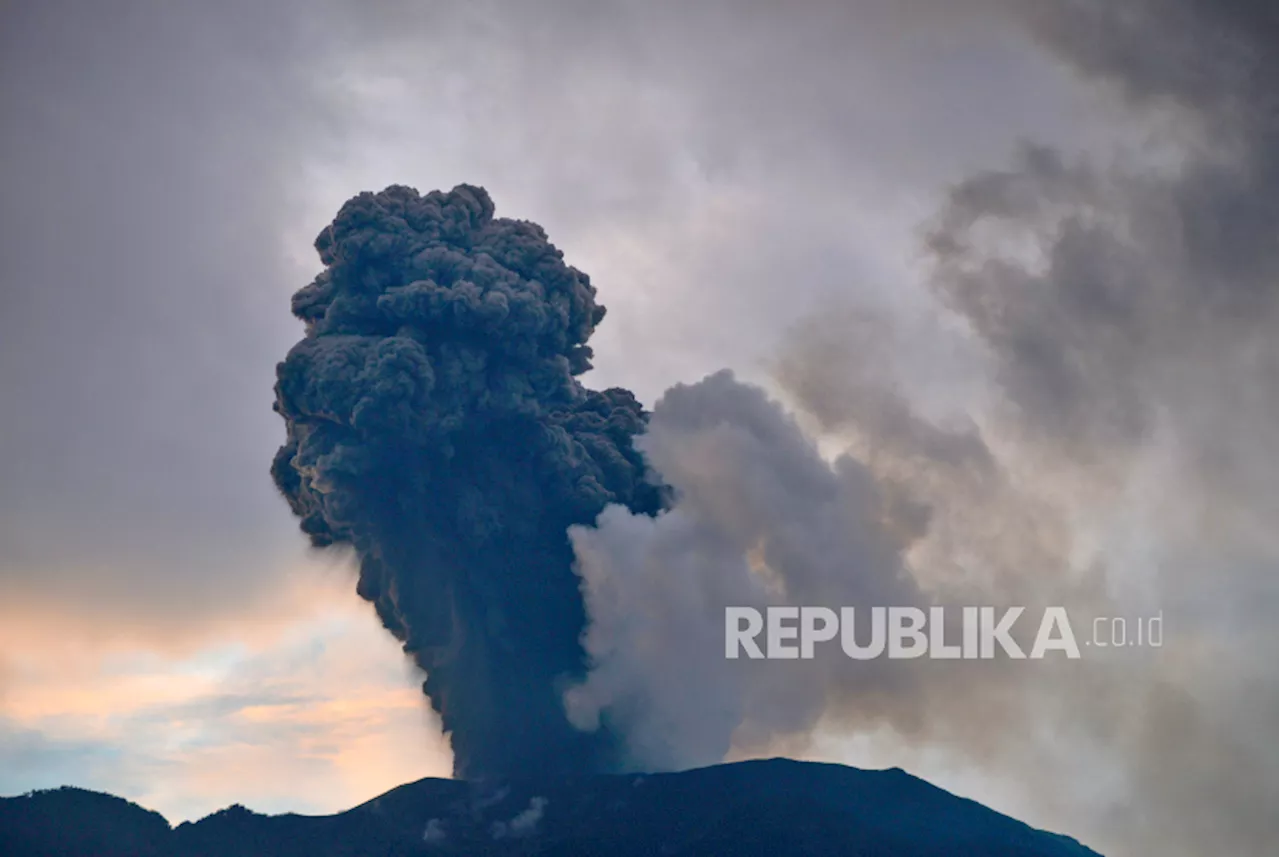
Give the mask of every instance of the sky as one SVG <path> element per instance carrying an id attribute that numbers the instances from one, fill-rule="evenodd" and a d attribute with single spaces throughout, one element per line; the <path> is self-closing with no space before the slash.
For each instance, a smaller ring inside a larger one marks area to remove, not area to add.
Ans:
<path id="1" fill-rule="evenodd" d="M 856 2 L 355 2 L 100 3 L 10 2 L 0 12 L 0 401 L 0 794 L 71 783 L 124 795 L 179 822 L 237 802 L 261 811 L 334 812 L 416 777 L 448 775 L 451 758 L 411 666 L 356 593 L 350 557 L 311 553 L 267 471 L 285 428 L 271 408 L 275 366 L 302 333 L 288 299 L 321 269 L 311 243 L 350 195 L 399 183 L 427 190 L 482 184 L 502 215 L 538 221 L 571 264 L 589 273 L 606 307 L 588 385 L 625 385 L 651 406 L 671 387 L 728 368 L 786 403 L 824 450 L 852 450 L 878 480 L 933 509 L 929 532 L 909 557 L 925 578 L 964 564 L 992 569 L 1005 592 L 1054 594 L 1132 616 L 1162 610 L 1184 634 L 1174 652 L 1140 653 L 1104 678 L 1081 673 L 1065 683 L 1089 725 L 1002 753 L 990 735 L 857 713 L 838 699 L 802 741 L 762 749 L 869 766 L 899 764 L 946 787 L 1110 853 L 1275 853 L 1275 208 L 1275 109 L 1274 78 L 1250 76 L 1248 34 L 1275 30 L 1263 3 L 1130 2 L 1128 17 L 1091 2 L 860 0 Z M 987 475 L 925 441 L 977 435 L 998 465 Z M 1130 706 L 1113 692 L 1124 681 L 1148 695 Z M 1066 703 L 1042 687 L 1039 698 L 1059 721 Z"/>

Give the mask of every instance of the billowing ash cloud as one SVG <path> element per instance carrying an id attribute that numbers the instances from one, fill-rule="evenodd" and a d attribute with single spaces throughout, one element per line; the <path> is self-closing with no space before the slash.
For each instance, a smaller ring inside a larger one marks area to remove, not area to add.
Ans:
<path id="1" fill-rule="evenodd" d="M 592 520 L 610 502 L 644 513 L 657 511 L 661 500 L 631 442 L 646 416 L 627 390 L 589 391 L 575 379 L 589 367 L 588 338 L 605 313 L 587 276 L 570 267 L 536 224 L 494 217 L 494 206 L 483 188 L 465 186 L 424 195 L 400 185 L 351 198 L 315 242 L 326 270 L 293 297 L 293 311 L 306 325 L 306 334 L 278 367 L 276 409 L 287 422 L 287 441 L 275 458 L 272 475 L 315 546 L 350 545 L 360 560 L 359 594 L 374 604 L 383 623 L 428 674 L 424 688 L 452 739 L 456 774 L 467 777 L 528 771 L 609 768 L 616 749 L 607 729 L 588 734 L 570 727 L 560 701 L 560 685 L 581 676 L 584 614 L 566 529 Z"/>
<path id="2" fill-rule="evenodd" d="M 1014 783 L 1050 783 L 1027 798 L 1047 825 L 1073 828 L 1083 816 L 1102 850 L 1136 854 L 1275 853 L 1276 239 L 1275 6 L 1245 2 L 1034 0 L 1006 7 L 1047 47 L 1161 133 L 1157 147 L 1103 162 L 1028 143 L 1010 164 L 959 181 L 930 225 L 925 252 L 941 322 L 909 331 L 888 318 L 828 313 L 788 339 L 776 367 L 777 400 L 725 373 L 667 391 L 648 420 L 625 391 L 587 392 L 573 378 L 586 368 L 586 340 L 600 316 L 586 277 L 564 266 L 536 226 L 495 220 L 484 192 L 467 188 L 421 198 L 402 187 L 352 200 L 317 245 L 328 268 L 294 303 L 309 332 L 281 368 L 278 405 L 290 425 L 275 477 L 317 545 L 352 544 L 361 560 L 361 591 L 428 673 L 427 690 L 452 734 L 461 774 L 562 767 L 682 768 L 740 753 L 798 749 L 815 734 L 875 733 Z M 725 605 L 1064 605 L 1087 630 L 1090 618 L 1164 615 L 1164 648 L 1096 653 L 1084 661 L 970 662 L 727 661 L 722 655 Z M 934 338 L 952 337 L 977 370 L 962 408 L 923 382 Z"/>

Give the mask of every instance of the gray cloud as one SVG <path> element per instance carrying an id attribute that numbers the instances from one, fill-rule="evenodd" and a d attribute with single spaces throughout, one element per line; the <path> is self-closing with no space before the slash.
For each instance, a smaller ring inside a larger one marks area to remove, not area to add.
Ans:
<path id="1" fill-rule="evenodd" d="M 325 58 L 325 42 L 311 39 L 303 55 L 296 9 L 278 4 L 5 3 L 0 11 L 0 162 L 6 193 L 0 203 L 0 625 L 0 793 L 71 784 L 111 791 L 162 808 L 175 822 L 239 801 L 274 810 L 336 810 L 373 790 L 352 783 L 337 754 L 383 731 L 416 734 L 433 726 L 422 711 L 393 711 L 356 723 L 246 724 L 229 703 L 131 711 L 109 692 L 121 674 L 103 656 L 105 640 L 147 645 L 221 636 L 214 645 L 262 641 L 262 604 L 293 600 L 291 620 L 310 618 L 285 567 L 303 564 L 304 546 L 265 469 L 283 434 L 270 406 L 275 363 L 299 333 L 287 310 L 289 295 L 315 272 L 290 263 L 291 222 L 304 216 L 295 193 L 304 176 L 300 147 L 325 145 L 325 108 L 310 88 L 308 67 Z M 236 688 L 246 708 L 273 701 L 265 687 L 325 659 L 313 649 L 294 662 L 276 662 Z M 392 671 L 373 690 L 418 681 L 390 649 Z M 173 674 L 154 677 L 159 686 L 185 687 L 192 666 L 168 661 Z M 400 764 L 411 773 L 447 770 L 447 758 Z M 66 698 L 101 693 L 89 718 Z M 431 741 L 396 748 L 393 759 L 413 759 Z M 335 572 L 310 564 L 318 582 Z M 253 753 L 279 753 L 266 764 Z"/>
<path id="2" fill-rule="evenodd" d="M 988 355 L 1011 410 L 1004 415 L 1035 459 L 1057 468 L 1091 468 L 1092 495 L 1071 510 L 1079 521 L 1082 504 L 1122 514 L 1154 558 L 1150 584 L 1188 638 L 1175 674 L 1157 670 L 1109 692 L 1126 713 L 1115 746 L 1130 767 L 1135 809 L 1131 820 L 1111 819 L 1110 828 L 1148 851 L 1270 853 L 1275 850 L 1276 616 L 1255 606 L 1275 602 L 1276 437 L 1276 159 L 1275 6 L 1261 3 L 1136 3 L 1119 6 L 1084 3 L 1040 4 L 1027 13 L 1035 35 L 1088 76 L 1101 81 L 1172 134 L 1176 157 L 1163 163 L 1077 161 L 1051 148 L 1027 147 L 1012 169 L 984 172 L 956 186 L 931 236 L 939 296 L 965 318 Z M 1112 590 L 1123 589 L 1129 569 L 1113 554 L 1108 574 Z M 1123 513 L 1145 505 L 1146 521 Z"/>
<path id="3" fill-rule="evenodd" d="M 797 329 L 778 367 L 778 382 L 814 432 L 862 459 L 882 492 L 920 510 L 926 525 L 904 562 L 920 583 L 959 603 L 988 602 L 1067 606 L 1078 626 L 1087 627 L 1092 617 L 1162 615 L 1170 632 L 1161 650 L 1085 651 L 1086 660 L 1063 668 L 1047 662 L 1016 676 L 1002 670 L 969 670 L 963 683 L 949 688 L 919 687 L 895 700 L 890 723 L 926 745 L 945 746 L 1022 782 L 1052 771 L 1059 790 L 1034 799 L 1047 818 L 1088 818 L 1074 825 L 1108 853 L 1199 853 L 1228 841 L 1234 853 L 1266 853 L 1275 834 L 1271 719 L 1276 715 L 1273 650 L 1276 626 L 1271 612 L 1247 605 L 1272 601 L 1274 562 L 1270 550 L 1202 515 L 1194 465 L 1152 444 L 1130 450 L 1094 445 L 1111 466 L 1095 473 L 1024 425 L 1010 425 L 1002 399 L 949 427 L 922 418 L 914 393 L 894 386 L 897 339 L 874 331 L 886 321 L 833 314 Z"/>
<path id="4" fill-rule="evenodd" d="M 296 214 L 284 189 L 297 177 L 288 153 L 316 131 L 320 109 L 294 77 L 305 66 L 289 6 L 242 4 L 224 7 L 87 4 L 7 5 L 0 75 L 0 158 L 6 182 L 0 255 L 0 382 L 6 400 L 0 427 L 6 453 L 0 461 L 0 581 L 7 598 L 55 599 L 122 617 L 161 614 L 185 624 L 244 600 L 244 592 L 271 586 L 279 567 L 300 553 L 283 509 L 261 467 L 274 444 L 272 415 L 260 413 L 269 396 L 274 361 L 294 332 L 279 312 L 294 278 L 282 242 L 281 222 Z"/>
<path id="5" fill-rule="evenodd" d="M 907 324 L 884 309 L 827 315 L 800 328 L 785 342 L 776 378 L 811 430 L 844 445 L 875 492 L 919 513 L 902 563 L 923 586 L 970 597 L 1068 605 L 1089 615 L 1162 609 L 1179 637 L 1152 659 L 1096 658 L 1083 670 L 1043 669 L 1012 682 L 1006 670 L 969 671 L 964 685 L 943 687 L 939 676 L 914 674 L 881 709 L 894 728 L 923 743 L 947 746 L 1022 781 L 1053 771 L 1060 793 L 1041 799 L 1041 811 L 1075 814 L 1103 845 L 1134 853 L 1272 853 L 1275 848 L 1275 616 L 1275 560 L 1275 180 L 1274 11 L 1240 4 L 1112 7 L 1049 3 L 1019 11 L 1037 37 L 1089 77 L 1102 80 L 1169 138 L 1156 149 L 1131 149 L 1112 162 L 1045 145 L 1024 144 L 1010 168 L 982 171 L 956 184 L 927 233 L 932 289 L 952 315 Z M 810 508 L 788 494 L 786 473 L 754 481 L 771 454 L 722 442 L 712 452 L 686 437 L 701 469 L 718 455 L 731 460 L 701 492 L 679 494 L 675 510 L 653 524 L 611 512 L 591 531 L 574 532 L 594 624 L 586 639 L 600 666 L 568 703 L 613 706 L 642 752 L 669 765 L 702 761 L 690 748 L 721 748 L 769 716 L 763 735 L 806 734 L 824 723 L 865 731 L 876 723 L 855 693 L 843 698 L 839 678 L 795 669 L 782 686 L 727 662 L 697 664 L 686 654 L 714 644 L 691 633 L 691 626 L 716 627 L 716 606 L 765 601 L 749 568 L 752 539 L 716 539 L 704 509 L 733 505 L 759 481 L 789 510 Z M 965 404 L 920 380 L 950 349 L 970 368 L 987 366 L 994 383 Z M 661 402 L 645 445 L 655 465 L 678 489 L 691 478 L 690 460 L 661 455 L 666 432 Z M 1103 798 L 1079 790 L 1089 777 L 1112 781 Z M 865 537 L 823 559 L 860 558 Z M 623 612 L 620 605 L 647 605 L 654 627 Z M 708 418 L 721 412 L 709 398 L 697 406 Z M 774 711 L 750 695 L 768 687 Z M 766 526 L 753 533 L 765 544 L 779 537 Z M 712 728 L 685 742 L 690 723 Z M 767 572 L 790 580 L 786 563 Z M 923 330 L 944 346 L 913 338 Z M 709 533 L 720 553 L 701 547 Z M 717 588 L 738 581 L 736 595 Z"/>
<path id="6" fill-rule="evenodd" d="M 576 265 L 591 272 L 608 292 L 612 318 L 595 342 L 601 383 L 625 385 L 650 402 L 674 381 L 704 375 L 727 363 L 750 376 L 776 344 L 781 321 L 801 316 L 835 295 L 872 290 L 877 301 L 911 301 L 913 296 L 881 287 L 883 269 L 909 252 L 903 238 L 931 205 L 937 186 L 1003 154 L 1012 136 L 1049 130 L 1054 136 L 1083 141 L 1101 127 L 1071 100 L 1061 74 L 980 2 L 967 13 L 930 3 L 662 4 L 482 3 L 444 9 L 391 3 L 360 10 L 349 25 L 373 46 L 353 55 L 349 76 L 332 84 L 355 118 L 353 133 L 369 160 L 340 174 L 358 183 L 324 201 L 332 210 L 352 191 L 401 181 L 420 187 L 448 187 L 460 181 L 482 184 L 510 210 L 532 212 Z M 628 357 L 641 349 L 652 356 L 642 363 Z M 716 326 L 697 323 L 714 310 Z"/>
<path id="7" fill-rule="evenodd" d="M 955 186 L 931 235 L 940 297 L 962 314 L 990 351 L 1010 398 L 1037 429 L 1087 449 L 1091 443 L 1129 445 L 1150 438 L 1161 422 L 1175 433 L 1205 475 L 1217 470 L 1273 520 L 1274 481 L 1255 482 L 1260 455 L 1274 464 L 1276 345 L 1270 318 L 1276 311 L 1277 214 L 1270 189 L 1276 182 L 1274 7 L 1259 3 L 1137 3 L 1120 6 L 1086 3 L 1038 4 L 1028 13 L 1034 34 L 1084 72 L 1108 83 L 1148 115 L 1174 112 L 1168 128 L 1179 144 L 1176 163 L 1162 169 L 1131 163 L 1097 165 L 1042 146 L 1026 146 L 1013 168 L 980 173 Z"/>
<path id="8" fill-rule="evenodd" d="M 189 623 L 229 606 L 225 579 L 268 588 L 300 548 L 257 462 L 277 443 L 278 425 L 255 404 L 297 328 L 278 311 L 287 295 L 315 274 L 304 245 L 350 193 L 401 181 L 431 187 L 483 182 L 514 212 L 537 216 L 579 266 L 599 274 L 615 311 L 597 346 L 600 383 L 623 383 L 649 400 L 671 383 L 731 363 L 749 375 L 777 337 L 777 320 L 795 317 L 851 285 L 831 271 L 860 266 L 876 282 L 874 251 L 914 204 L 890 187 L 925 188 L 1003 147 L 1009 130 L 1064 122 L 1041 95 L 1056 76 L 1006 34 L 926 4 L 810 4 L 809 15 L 789 15 L 768 4 L 644 4 L 469 4 L 462 6 L 280 2 L 263 6 L 20 4 L 5 11 L 0 158 L 7 181 L 0 279 L 0 387 L 7 398 L 0 433 L 11 451 L 0 465 L 0 584 L 9 595 L 123 617 Z M 962 94 L 992 79 L 1007 88 L 965 111 L 987 121 L 953 122 Z M 858 198 L 877 199 L 876 211 L 845 221 Z M 721 322 L 712 329 L 695 321 L 714 308 Z M 929 145 L 946 127 L 950 144 L 943 152 Z M 654 356 L 643 363 L 627 357 L 641 347 Z"/>

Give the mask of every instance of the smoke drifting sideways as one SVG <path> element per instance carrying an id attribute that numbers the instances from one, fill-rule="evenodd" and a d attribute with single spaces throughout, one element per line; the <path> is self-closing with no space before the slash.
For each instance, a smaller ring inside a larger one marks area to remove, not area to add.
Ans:
<path id="1" fill-rule="evenodd" d="M 725 658 L 725 608 L 788 606 L 944 608 L 944 639 L 960 640 L 961 605 L 1062 605 L 1093 610 L 1091 588 L 1070 575 L 1068 536 L 1054 510 L 1014 482 L 976 425 L 934 425 L 886 385 L 891 374 L 877 369 L 876 339 L 846 316 L 832 316 L 796 330 L 779 374 L 781 399 L 725 370 L 664 392 L 636 444 L 671 493 L 668 506 L 656 515 L 638 515 L 614 505 L 591 526 L 571 527 L 590 622 L 584 641 L 592 664 L 586 680 L 567 689 L 565 699 L 572 723 L 588 731 L 607 726 L 622 738 L 625 762 L 648 770 L 675 770 L 718 763 L 727 758 L 820 752 L 821 735 L 892 736 L 920 746 L 955 748 L 984 766 L 1025 747 L 1014 735 L 1041 716 L 1072 664 L 1046 661 L 1027 671 L 1011 660 L 849 659 L 838 644 L 817 647 L 797 659 Z M 870 444 L 851 443 L 843 421 L 873 430 Z M 1012 633 L 1024 650 L 1031 644 L 1035 623 Z M 869 639 L 864 612 L 851 633 L 864 644 Z"/>
<path id="2" fill-rule="evenodd" d="M 726 606 L 815 605 L 926 605 L 926 598 L 905 570 L 902 553 L 927 526 L 926 511 L 884 492 L 872 471 L 848 454 L 829 463 L 793 417 L 759 387 L 741 382 L 725 369 L 694 384 L 673 386 L 656 404 L 648 431 L 635 442 L 673 490 L 673 505 L 656 516 L 637 516 L 616 505 L 606 509 L 594 526 L 571 528 L 591 623 L 585 639 L 593 667 L 586 681 L 566 691 L 566 704 L 574 724 L 589 731 L 608 721 L 625 739 L 625 759 L 641 768 L 667 770 L 719 763 L 736 747 L 762 747 L 775 738 L 808 733 L 838 697 L 851 700 L 865 720 L 886 718 L 899 697 L 912 695 L 922 676 L 898 661 L 849 663 L 823 656 L 804 661 L 760 662 L 724 658 L 724 619 Z"/>
<path id="3" fill-rule="evenodd" d="M 293 297 L 293 313 L 305 323 L 305 335 L 278 366 L 275 409 L 286 421 L 287 439 L 272 463 L 272 476 L 315 547 L 351 546 L 359 560 L 359 592 L 427 675 L 423 687 L 451 739 L 457 777 L 611 769 L 619 764 L 619 746 L 608 728 L 585 733 L 568 723 L 561 690 L 585 674 L 581 642 L 585 616 L 567 528 L 592 521 L 610 503 L 642 515 L 658 512 L 663 496 L 632 444 L 647 415 L 626 390 L 590 391 L 576 377 L 591 367 L 587 340 L 605 313 L 587 276 L 567 265 L 539 225 L 494 216 L 494 206 L 484 189 L 462 184 L 446 194 L 396 186 L 350 199 L 314 244 L 326 269 Z"/>
<path id="4" fill-rule="evenodd" d="M 671 509 L 648 517 L 609 507 L 594 526 L 572 529 L 591 622 L 585 639 L 593 669 L 565 695 L 573 721 L 586 729 L 608 724 L 625 737 L 627 754 L 653 767 L 680 768 L 739 754 L 806 753 L 819 733 L 889 738 L 899 756 L 924 747 L 1015 783 L 1052 783 L 1024 797 L 1045 826 L 1069 829 L 1111 854 L 1276 854 L 1276 397 L 1276 6 L 1251 2 L 1136 0 L 1128 3 L 1048 2 L 1010 4 L 1033 36 L 1087 80 L 1172 136 L 1165 150 L 1104 160 L 1028 143 L 1008 167 L 973 173 L 950 189 L 922 248 L 941 322 L 896 318 L 860 306 L 807 320 L 785 338 L 773 380 L 784 405 L 723 373 L 663 395 L 638 443 L 672 491 Z M 1080 661 L 914 661 L 726 660 L 720 651 L 723 605 L 924 605 L 1064 605 L 1075 619 L 1161 615 L 1171 631 L 1160 649 L 1093 649 Z M 951 347 L 952 335 L 975 360 L 975 392 L 961 409 L 939 415 L 935 381 L 911 370 L 932 337 Z"/>

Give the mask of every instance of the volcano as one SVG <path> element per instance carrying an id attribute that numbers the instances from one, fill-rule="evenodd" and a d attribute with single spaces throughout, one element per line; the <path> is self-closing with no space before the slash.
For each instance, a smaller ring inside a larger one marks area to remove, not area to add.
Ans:
<path id="1" fill-rule="evenodd" d="M 792 855 L 882 857 L 1097 857 L 1097 853 L 1068 837 L 1042 831 L 936 787 L 899 769 L 865 770 L 840 765 L 773 759 L 725 764 L 677 773 L 616 775 L 574 775 L 478 781 L 423 779 L 397 788 L 345 812 L 327 816 L 261 815 L 237 805 L 172 829 L 161 815 L 115 797 L 68 787 L 0 800 L 0 842 L 9 857 L 230 857 L 366 857 L 390 855 L 543 855 L 547 857 L 653 857 Z"/>

